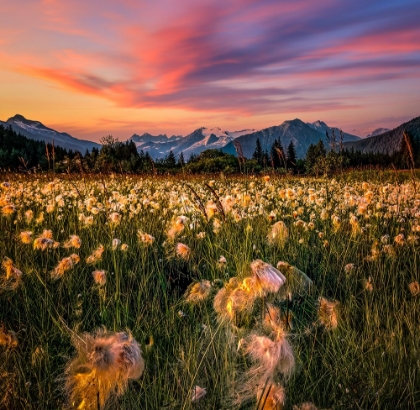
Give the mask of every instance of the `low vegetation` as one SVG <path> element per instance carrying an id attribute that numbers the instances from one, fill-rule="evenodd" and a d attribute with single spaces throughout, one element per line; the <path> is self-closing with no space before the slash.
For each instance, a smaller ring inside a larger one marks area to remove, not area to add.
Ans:
<path id="1" fill-rule="evenodd" d="M 0 408 L 11 409 L 268 409 L 414 409 L 420 407 L 420 320 L 419 231 L 420 200 L 415 172 L 342 174 L 336 180 L 285 176 L 243 177 L 168 177 L 6 174 L 0 188 L 1 223 L 0 255 L 3 259 L 0 281 Z"/>

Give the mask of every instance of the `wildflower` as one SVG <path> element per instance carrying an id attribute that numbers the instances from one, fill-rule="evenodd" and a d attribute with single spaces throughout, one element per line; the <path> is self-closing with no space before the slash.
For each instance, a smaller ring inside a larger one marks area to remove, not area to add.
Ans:
<path id="1" fill-rule="evenodd" d="M 114 251 L 118 248 L 121 243 L 121 240 L 116 238 L 115 237 L 112 241 L 112 250 L 114 250 Z"/>
<path id="2" fill-rule="evenodd" d="M 341 224 L 341 220 L 339 216 L 335 215 L 332 215 L 331 217 L 333 228 L 333 232 L 335 232 L 336 233 L 339 229 Z"/>
<path id="3" fill-rule="evenodd" d="M 396 244 L 401 246 L 404 245 L 405 241 L 404 233 L 403 235 L 402 233 L 400 234 L 396 236 L 395 235 L 394 241 Z"/>
<path id="4" fill-rule="evenodd" d="M 370 256 L 369 254 L 366 258 L 366 260 L 371 262 L 376 261 L 379 257 L 381 253 L 378 246 L 379 245 L 378 241 L 375 241 L 372 246 Z M 384 246 L 388 246 L 390 245 L 386 245 Z"/>
<path id="5" fill-rule="evenodd" d="M 348 274 L 354 271 L 355 267 L 356 266 L 352 263 L 349 263 L 344 266 L 344 271 L 347 275 Z"/>
<path id="6" fill-rule="evenodd" d="M 352 231 L 352 236 L 355 236 L 361 233 L 361 230 L 359 222 L 357 218 L 354 214 L 351 214 L 350 217 L 350 223 Z"/>
<path id="7" fill-rule="evenodd" d="M 87 263 L 89 264 L 93 264 L 102 259 L 102 255 L 104 251 L 104 247 L 103 245 L 99 245 L 99 247 L 95 250 L 93 252 L 86 260 Z"/>
<path id="8" fill-rule="evenodd" d="M 369 277 L 369 278 L 365 283 L 365 290 L 369 292 L 372 292 L 373 290 L 373 286 L 371 277 Z"/>
<path id="9" fill-rule="evenodd" d="M 383 235 L 380 240 L 382 244 L 388 244 L 389 242 L 390 236 L 386 234 L 387 235 Z"/>
<path id="10" fill-rule="evenodd" d="M 420 295 L 420 285 L 418 281 L 413 281 L 408 285 L 410 292 L 413 297 Z"/>
<path id="11" fill-rule="evenodd" d="M 266 175 L 262 177 L 263 181 L 263 182 L 268 183 L 270 180 L 270 176 Z"/>
<path id="12" fill-rule="evenodd" d="M 43 223 L 44 221 L 44 213 L 42 212 L 41 211 L 38 217 L 37 217 L 35 221 L 37 225 L 39 225 Z"/>
<path id="13" fill-rule="evenodd" d="M 289 296 L 293 292 L 298 292 L 299 294 L 306 293 L 313 284 L 312 280 L 302 271 L 294 266 L 293 266 L 288 263 L 280 260 L 277 264 L 277 268 L 286 278 L 286 282 L 282 289 L 283 295 L 287 294 Z"/>
<path id="14" fill-rule="evenodd" d="M 276 219 L 276 213 L 273 211 L 272 210 L 268 216 L 269 221 L 272 222 Z"/>
<path id="15" fill-rule="evenodd" d="M 109 215 L 110 223 L 114 225 L 118 225 L 121 221 L 121 214 L 118 213 L 118 212 L 114 212 Z"/>
<path id="16" fill-rule="evenodd" d="M 7 290 L 14 290 L 20 285 L 23 274 L 14 264 L 12 260 L 5 256 L 2 262 L 2 265 L 6 273 L 5 278 L 1 280 L 0 288 Z"/>
<path id="17" fill-rule="evenodd" d="M 257 402 L 261 404 L 257 409 L 266 410 L 279 410 L 283 409 L 283 405 L 285 400 L 285 391 L 282 385 L 278 383 L 270 382 L 272 383 L 266 383 L 262 386 L 259 386 L 257 393 Z"/>
<path id="18" fill-rule="evenodd" d="M 261 381 L 265 381 L 272 378 L 276 371 L 278 371 L 286 376 L 290 375 L 294 368 L 295 362 L 292 349 L 285 336 L 285 333 L 281 334 L 277 334 L 274 340 L 266 336 L 262 336 L 255 334 L 250 335 L 245 344 L 245 350 L 252 360 L 258 364 L 258 369 L 262 374 Z M 257 368 L 251 369 L 251 373 L 256 373 Z"/>
<path id="19" fill-rule="evenodd" d="M 286 281 L 285 276 L 278 270 L 269 264 L 266 263 L 261 260 L 256 260 L 251 263 L 251 269 L 253 274 L 257 279 L 258 283 L 264 291 L 270 293 L 274 293 L 278 292 L 280 288 Z"/>
<path id="20" fill-rule="evenodd" d="M 5 216 L 9 216 L 13 214 L 16 210 L 17 209 L 13 206 L 15 205 L 8 204 L 10 205 L 5 205 L 2 209 L 2 214 Z"/>
<path id="21" fill-rule="evenodd" d="M 280 373 L 285 377 L 289 377 L 294 369 L 295 361 L 292 349 L 286 337 L 285 331 L 280 330 L 272 334 L 271 337 L 264 336 L 253 333 L 243 340 L 242 347 L 245 352 L 251 359 L 253 364 L 242 377 L 236 393 L 238 397 L 237 400 L 238 404 L 251 399 L 257 392 L 257 397 L 261 397 L 262 391 L 262 387 L 272 383 L 273 379 Z M 278 403 L 284 399 L 279 390 L 272 398 L 272 401 Z M 268 409 L 273 408 L 275 409 L 280 407 L 262 407 Z M 259 386 L 256 393 L 255 386 Z M 276 386 L 274 392 L 276 392 L 276 388 L 280 388 L 280 386 Z"/>
<path id="22" fill-rule="evenodd" d="M 176 246 L 176 255 L 181 258 L 185 260 L 187 260 L 190 258 L 191 254 L 191 249 L 186 245 L 182 243 L 178 243 Z"/>
<path id="23" fill-rule="evenodd" d="M 383 246 L 383 250 L 384 254 L 385 254 L 390 258 L 394 258 L 398 255 L 397 254 L 393 245 L 389 244 Z"/>
<path id="24" fill-rule="evenodd" d="M 185 294 L 186 301 L 195 304 L 205 300 L 209 295 L 211 291 L 212 287 L 210 281 L 206 280 L 196 283 L 192 284 L 187 290 Z"/>
<path id="25" fill-rule="evenodd" d="M 53 248 L 55 243 L 52 239 L 45 238 L 41 237 L 39 237 L 35 239 L 33 245 L 34 249 L 45 250 L 49 248 Z"/>
<path id="26" fill-rule="evenodd" d="M 106 281 L 106 272 L 103 270 L 96 270 L 92 272 L 93 280 L 94 278 L 95 283 L 101 286 L 105 285 Z"/>
<path id="27" fill-rule="evenodd" d="M 185 222 L 187 221 L 187 217 L 183 216 L 178 216 L 172 224 L 169 229 L 167 233 L 167 235 L 170 240 L 174 240 L 176 235 L 178 235 L 184 230 L 185 226 Z"/>
<path id="28" fill-rule="evenodd" d="M 195 402 L 199 400 L 205 396 L 206 394 L 207 393 L 205 388 L 201 388 L 201 387 L 197 385 L 195 386 L 194 386 L 191 397 L 191 402 Z"/>
<path id="29" fill-rule="evenodd" d="M 272 304 L 268 303 L 266 306 L 266 312 L 263 323 L 265 327 L 269 328 L 272 331 L 276 329 L 280 326 L 281 328 L 281 320 L 280 309 Z"/>
<path id="30" fill-rule="evenodd" d="M 30 223 L 32 221 L 34 214 L 32 210 L 29 210 L 25 212 L 25 218 L 27 223 Z"/>
<path id="31" fill-rule="evenodd" d="M 217 263 L 217 267 L 220 269 L 224 269 L 226 267 L 227 261 L 225 257 L 223 256 L 221 256 L 218 261 Z"/>
<path id="32" fill-rule="evenodd" d="M 72 258 L 73 264 L 76 264 L 80 262 L 80 256 L 76 254 L 71 254 L 70 256 L 71 260 Z"/>
<path id="33" fill-rule="evenodd" d="M 42 238 L 49 239 L 53 239 L 53 235 L 52 230 L 44 230 L 40 236 Z"/>
<path id="34" fill-rule="evenodd" d="M 196 234 L 196 238 L 199 239 L 204 239 L 206 235 L 206 232 L 200 232 Z"/>
<path id="35" fill-rule="evenodd" d="M 85 217 L 83 221 L 84 221 L 84 226 L 87 227 L 93 225 L 94 220 L 92 215 Z"/>
<path id="36" fill-rule="evenodd" d="M 7 348 L 13 348 L 17 347 L 18 343 L 18 339 L 17 338 L 16 333 L 10 330 L 9 331 L 5 331 L 4 324 L 0 329 L 0 346 L 4 346 Z"/>
<path id="37" fill-rule="evenodd" d="M 73 268 L 74 264 L 72 257 L 66 257 L 62 259 L 51 273 L 52 280 L 53 279 L 57 279 L 63 276 L 65 272 L 66 272 Z"/>
<path id="38" fill-rule="evenodd" d="M 82 242 L 78 235 L 71 235 L 68 241 L 65 242 L 63 246 L 65 248 L 77 248 L 77 249 L 81 247 L 81 244 Z"/>
<path id="39" fill-rule="evenodd" d="M 138 343 L 131 335 L 124 332 L 115 333 L 104 330 L 100 330 L 93 334 L 85 333 L 72 339 L 78 354 L 68 365 L 66 369 L 66 388 L 72 407 L 93 409 L 105 408 L 106 403 L 114 396 L 122 395 L 128 384 L 128 379 L 138 379 L 144 371 L 144 362 L 141 349 Z"/>
<path id="40" fill-rule="evenodd" d="M 224 287 L 219 290 L 214 299 L 213 304 L 214 309 L 218 315 L 220 320 L 230 319 L 231 321 L 235 317 L 235 313 L 231 308 L 227 308 L 231 294 L 234 289 L 238 288 L 239 284 L 237 277 L 232 277 L 229 281 Z"/>
<path id="41" fill-rule="evenodd" d="M 121 245 L 120 250 L 124 252 L 128 251 L 128 247 L 129 248 L 128 244 L 125 243 Z"/>
<path id="42" fill-rule="evenodd" d="M 214 201 L 208 201 L 206 205 L 205 211 L 208 218 L 209 219 L 210 219 L 218 212 L 218 208 Z"/>
<path id="43" fill-rule="evenodd" d="M 330 330 L 336 328 L 338 324 L 337 313 L 337 308 L 338 302 L 330 301 L 325 298 L 321 297 L 319 301 L 319 305 L 318 316 L 320 322 L 325 328 Z"/>
<path id="44" fill-rule="evenodd" d="M 21 232 L 19 236 L 20 236 L 20 239 L 23 244 L 30 244 L 32 240 L 32 234 L 34 234 L 30 231 L 23 231 L 25 232 Z"/>
<path id="45" fill-rule="evenodd" d="M 214 218 L 213 221 L 213 231 L 216 235 L 217 234 L 220 232 L 221 226 L 222 225 L 220 220 L 216 218 Z"/>
<path id="46" fill-rule="evenodd" d="M 150 245 L 154 242 L 155 238 L 152 236 L 146 233 L 144 233 L 139 230 L 137 234 L 140 241 L 146 245 Z"/>
<path id="47" fill-rule="evenodd" d="M 267 236 L 268 243 L 271 245 L 276 245 L 280 247 L 280 248 L 284 247 L 285 243 L 287 242 L 289 235 L 289 231 L 286 225 L 283 221 L 279 221 L 272 225 L 272 226 Z"/>

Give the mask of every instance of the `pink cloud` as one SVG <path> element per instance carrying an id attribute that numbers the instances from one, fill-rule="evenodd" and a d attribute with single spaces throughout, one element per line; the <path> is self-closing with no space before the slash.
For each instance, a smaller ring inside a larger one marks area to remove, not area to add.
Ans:
<path id="1" fill-rule="evenodd" d="M 345 91 L 339 94 L 336 87 L 356 89 L 363 95 L 365 84 L 382 83 L 392 92 L 407 78 L 413 79 L 413 92 L 419 90 L 420 54 L 420 30 L 413 16 L 420 7 L 409 10 L 407 6 L 388 3 L 389 11 L 378 0 L 362 9 L 362 0 L 340 4 L 332 0 L 313 1 L 241 0 L 226 3 L 219 0 L 192 1 L 182 0 L 176 3 L 164 0 L 150 4 L 133 0 L 116 1 L 45 0 L 23 9 L 21 0 L 5 6 L 11 21 L 0 18 L 0 43 L 2 47 L 2 66 L 76 93 L 95 96 L 111 101 L 118 107 L 174 108 L 226 116 L 251 116 L 270 114 L 291 109 L 306 112 L 312 110 L 357 109 L 360 105 L 348 99 Z M 333 104 L 323 101 L 329 90 Z M 20 18 L 19 29 L 14 28 Z"/>

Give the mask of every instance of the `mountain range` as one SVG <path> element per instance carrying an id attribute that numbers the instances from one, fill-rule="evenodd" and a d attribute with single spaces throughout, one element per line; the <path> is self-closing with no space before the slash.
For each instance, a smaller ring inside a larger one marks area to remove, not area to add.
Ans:
<path id="1" fill-rule="evenodd" d="M 172 150 L 175 155 L 179 155 L 181 151 L 187 160 L 191 155 L 197 155 L 203 151 L 209 149 L 222 149 L 229 143 L 242 135 L 256 132 L 252 129 L 248 129 L 232 132 L 224 131 L 219 128 L 209 128 L 203 127 L 197 129 L 191 133 L 184 137 L 175 135 L 168 138 L 166 135 L 151 136 L 150 134 L 144 134 L 141 136 L 134 134 L 130 139 L 135 143 L 138 150 L 147 151 L 154 159 L 166 156 Z"/>
<path id="2" fill-rule="evenodd" d="M 414 139 L 420 140 L 420 117 L 417 117 L 405 123 L 404 123 L 392 130 L 390 130 L 380 134 L 354 142 L 348 142 L 344 144 L 344 147 L 348 149 L 353 149 L 356 151 L 360 151 L 364 153 L 373 152 L 378 153 L 391 154 L 400 149 L 404 131 L 408 132 Z"/>
<path id="3" fill-rule="evenodd" d="M 69 150 L 78 151 L 84 154 L 87 148 L 90 152 L 95 147 L 100 148 L 100 144 L 90 141 L 78 139 L 73 137 L 67 133 L 59 132 L 47 127 L 40 122 L 26 119 L 24 116 L 17 114 L 13 117 L 9 118 L 6 122 L 0 121 L 0 124 L 6 127 L 11 127 L 15 132 L 33 140 L 44 141 L 47 143 L 53 143 L 57 146 L 65 148 Z"/>
<path id="4" fill-rule="evenodd" d="M 248 129 L 232 132 L 216 128 L 210 128 L 202 127 L 185 136 L 177 135 L 168 136 L 164 134 L 156 135 L 145 133 L 141 135 L 134 134 L 127 140 L 134 142 L 138 150 L 148 152 L 153 159 L 166 157 L 171 150 L 177 157 L 182 152 L 187 161 L 191 155 L 197 155 L 208 149 L 220 149 L 225 153 L 236 154 L 234 140 L 239 143 L 245 157 L 250 158 L 255 150 L 256 140 L 259 139 L 263 150 L 269 151 L 275 139 L 279 139 L 284 149 L 293 141 L 298 158 L 303 158 L 309 146 L 322 140 L 327 148 L 326 132 L 330 135 L 334 134 L 338 143 L 341 135 L 346 148 L 358 150 L 365 152 L 378 152 L 391 153 L 399 149 L 403 131 L 406 130 L 417 135 L 420 131 L 420 116 L 392 130 L 381 128 L 374 130 L 366 139 L 344 132 L 340 135 L 340 129 L 329 126 L 320 120 L 313 123 L 306 123 L 298 119 L 285 121 L 281 124 L 260 130 Z M 75 138 L 66 133 L 56 131 L 47 127 L 38 121 L 29 120 L 18 114 L 1 123 L 5 127 L 10 126 L 15 131 L 29 138 L 50 143 L 54 142 L 58 146 L 84 153 L 86 149 L 101 148 L 100 144 L 90 141 Z"/>
<path id="5" fill-rule="evenodd" d="M 338 141 L 341 132 L 336 128 L 331 128 L 321 121 L 317 121 L 314 123 L 305 123 L 299 119 L 293 119 L 295 120 L 285 121 L 281 125 L 269 127 L 259 131 L 240 136 L 236 140 L 240 145 L 245 157 L 250 158 L 254 152 L 257 138 L 259 139 L 263 150 L 270 150 L 274 140 L 278 139 L 285 150 L 291 141 L 294 144 L 296 152 L 298 158 L 303 158 L 306 154 L 307 150 L 311 144 L 317 144 L 321 139 L 326 145 L 326 131 L 331 137 L 333 130 Z M 222 151 L 233 154 L 236 152 L 233 142 L 229 142 L 226 146 L 222 148 Z M 343 141 L 359 141 L 360 137 L 345 133 L 343 133 Z"/>

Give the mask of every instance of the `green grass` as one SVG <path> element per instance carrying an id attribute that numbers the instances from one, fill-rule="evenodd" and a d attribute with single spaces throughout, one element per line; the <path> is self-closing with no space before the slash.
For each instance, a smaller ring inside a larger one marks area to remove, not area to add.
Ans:
<path id="1" fill-rule="evenodd" d="M 408 242 L 420 209 L 410 174 L 371 173 L 357 175 L 343 174 L 334 182 L 322 179 L 272 178 L 268 184 L 257 178 L 216 178 L 213 187 L 220 199 L 230 196 L 235 198 L 232 211 L 215 217 L 221 222 L 220 231 L 214 232 L 214 217 L 207 222 L 194 194 L 183 182 L 190 184 L 205 207 L 208 200 L 218 201 L 205 184 L 209 180 L 124 177 L 108 177 L 103 179 L 66 177 L 52 181 L 48 176 L 29 177 L 9 175 L 4 178 L 13 186 L 1 194 L 2 202 L 15 204 L 16 212 L 10 216 L 0 216 L 0 257 L 9 257 L 24 274 L 17 290 L 0 290 L 0 320 L 6 330 L 17 332 L 18 347 L 0 346 L 0 409 L 65 409 L 64 369 L 76 352 L 70 340 L 75 333 L 92 332 L 102 326 L 112 331 L 130 330 L 142 347 L 146 364 L 145 372 L 139 380 L 130 382 L 128 389 L 110 408 L 129 409 L 231 409 L 236 382 L 251 363 L 237 348 L 239 340 L 261 324 L 260 301 L 239 328 L 218 321 L 212 305 L 213 296 L 221 285 L 216 285 L 209 300 L 192 307 L 182 297 L 189 284 L 203 279 L 227 281 L 230 277 L 247 275 L 249 263 L 258 258 L 274 266 L 282 259 L 306 273 L 314 282 L 312 289 L 286 300 L 271 294 L 264 302 L 273 302 L 284 311 L 293 311 L 293 325 L 287 337 L 295 353 L 296 368 L 290 380 L 281 380 L 286 390 L 286 410 L 309 400 L 321 408 L 364 409 L 414 409 L 420 407 L 420 296 L 412 297 L 408 287 L 411 282 L 420 280 L 417 241 Z M 37 237 L 45 229 L 51 229 L 55 240 L 62 244 L 72 235 L 79 235 L 83 243 L 80 249 L 59 248 L 41 251 L 20 242 L 18 233 L 29 230 Z M 329 331 L 320 326 L 317 319 L 318 300 L 320 296 L 339 302 L 338 327 Z M 289 227 L 290 236 L 284 247 L 269 246 L 266 237 L 271 225 L 268 216 L 272 211 Z M 82 261 L 58 280 L 51 280 L 50 272 L 62 258 L 76 252 Z M 357 214 L 357 205 L 368 189 L 374 194 L 363 215 L 357 215 L 362 232 L 351 236 L 350 213 Z M 184 230 L 173 243 L 165 236 L 171 221 L 180 214 L 189 218 Z M 85 202 L 90 197 L 98 199 L 92 225 L 86 227 L 79 214 L 92 215 Z M 187 244 L 192 251 L 189 261 L 176 258 L 174 246 L 178 241 Z M 100 244 L 105 247 L 102 260 L 94 265 L 86 265 L 86 259 Z M 107 271 L 107 282 L 101 289 L 95 284 L 91 274 L 96 268 Z M 191 403 L 191 390 L 196 385 L 207 388 L 207 395 L 196 403 Z M 382 235 L 389 235 L 396 255 L 385 254 L 381 240 Z M 147 247 L 138 240 L 137 230 L 153 235 L 155 242 Z M 114 226 L 109 223 L 108 215 L 115 210 L 122 214 L 121 224 Z M 113 237 L 128 245 L 127 252 L 111 249 Z M 294 188 L 297 198 L 283 201 L 280 190 Z M 366 259 L 377 240 L 381 252 L 373 262 Z M 401 247 L 393 243 L 394 237 L 403 231 L 406 241 Z M 315 223 L 313 229 L 300 228 L 294 224 L 298 220 Z M 333 212 L 341 218 L 341 225 L 336 231 L 331 222 Z M 242 405 L 242 409 L 257 409 L 257 398 Z M 309 188 L 315 189 L 318 203 L 308 201 Z M 356 264 L 353 272 L 345 273 L 343 269 L 348 262 Z M 356 204 L 346 203 L 345 191 L 356 198 Z M 219 268 L 218 261 L 222 254 L 227 260 L 226 268 Z M 34 219 L 26 221 L 26 210 L 33 210 Z M 44 212 L 44 222 L 35 223 L 40 212 Z M 250 195 L 250 203 L 244 206 L 242 196 Z M 365 286 L 370 277 L 373 289 L 368 291 Z M 51 214 L 46 211 L 49 203 L 55 203 Z M 199 232 L 205 232 L 204 239 L 196 239 Z M 52 190 L 42 190 L 51 181 Z M 387 193 L 381 189 L 389 183 Z M 328 217 L 321 219 L 322 210 Z"/>

